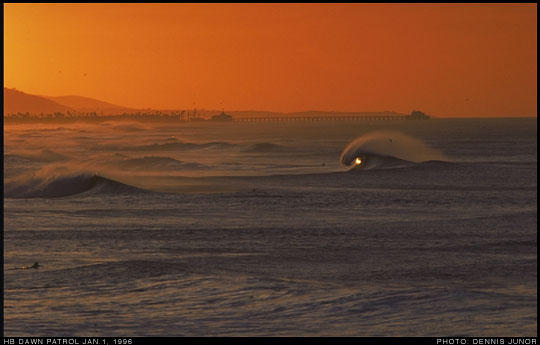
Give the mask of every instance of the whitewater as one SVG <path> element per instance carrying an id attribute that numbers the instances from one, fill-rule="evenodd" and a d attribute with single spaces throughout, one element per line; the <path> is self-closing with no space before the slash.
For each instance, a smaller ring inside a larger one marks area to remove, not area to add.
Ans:
<path id="1" fill-rule="evenodd" d="M 6 336 L 537 336 L 537 118 L 519 119 L 434 119 L 427 121 L 351 121 L 256 123 L 211 123 L 126 122 L 5 124 L 4 131 L 4 330 Z M 28 268 L 39 261 L 39 269 Z"/>

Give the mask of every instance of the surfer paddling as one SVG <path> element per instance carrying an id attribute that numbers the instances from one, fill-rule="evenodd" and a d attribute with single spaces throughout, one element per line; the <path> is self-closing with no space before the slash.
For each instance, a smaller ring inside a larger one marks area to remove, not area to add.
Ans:
<path id="1" fill-rule="evenodd" d="M 41 267 L 38 262 L 35 262 L 32 266 L 16 267 L 12 268 L 12 270 L 23 269 L 39 269 Z"/>

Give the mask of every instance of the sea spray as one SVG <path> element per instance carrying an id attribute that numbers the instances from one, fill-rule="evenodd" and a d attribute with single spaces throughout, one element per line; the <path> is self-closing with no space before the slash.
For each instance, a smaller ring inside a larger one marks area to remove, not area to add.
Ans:
<path id="1" fill-rule="evenodd" d="M 105 194 L 130 194 L 143 192 L 141 189 L 127 185 L 118 181 L 112 180 L 93 173 L 80 173 L 78 174 L 71 174 L 59 176 L 53 176 L 45 178 L 34 176 L 30 178 L 13 180 L 5 183 L 5 191 L 4 196 L 7 198 L 53 198 L 70 196 L 92 191 L 96 194 L 104 195 Z"/>
<path id="2" fill-rule="evenodd" d="M 390 159 L 394 162 L 412 162 L 417 163 L 432 160 L 445 160 L 444 155 L 436 150 L 429 148 L 420 140 L 398 132 L 392 131 L 375 131 L 362 136 L 349 143 L 341 154 L 340 161 L 343 166 L 362 165 L 370 160 L 373 162 L 375 156 L 380 161 L 385 159 L 387 163 Z"/>

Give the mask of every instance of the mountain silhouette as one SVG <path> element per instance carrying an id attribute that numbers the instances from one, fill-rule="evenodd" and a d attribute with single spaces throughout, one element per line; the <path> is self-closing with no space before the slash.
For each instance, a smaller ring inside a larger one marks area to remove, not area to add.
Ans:
<path id="1" fill-rule="evenodd" d="M 74 109 L 51 100 L 44 97 L 28 94 L 15 89 L 4 88 L 4 115 L 9 114 L 14 114 L 18 112 L 36 114 L 42 113 L 46 114 L 49 113 L 73 111 Z"/>
<path id="2" fill-rule="evenodd" d="M 125 112 L 128 113 L 138 111 L 137 109 L 130 108 L 117 105 L 102 101 L 87 97 L 72 95 L 66 96 L 57 96 L 59 97 L 43 96 L 50 100 L 81 112 L 94 112 L 105 115 L 115 115 L 120 114 Z"/>
<path id="3" fill-rule="evenodd" d="M 141 110 L 121 106 L 98 100 L 92 98 L 74 95 L 62 96 L 51 96 L 33 95 L 14 89 L 4 88 L 4 115 L 11 114 L 20 113 L 41 114 L 39 113 L 48 114 L 59 112 L 65 113 L 68 112 L 93 113 L 93 112 L 104 115 L 117 115 L 123 113 L 133 113 Z"/>

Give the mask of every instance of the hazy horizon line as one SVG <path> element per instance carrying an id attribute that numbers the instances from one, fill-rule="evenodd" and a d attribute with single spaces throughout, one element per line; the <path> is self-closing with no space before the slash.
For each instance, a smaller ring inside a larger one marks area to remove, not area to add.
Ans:
<path id="1" fill-rule="evenodd" d="M 10 89 L 30 95 L 44 98 L 75 97 L 81 97 L 109 104 L 116 107 L 123 108 L 130 111 L 123 112 L 128 114 L 143 111 L 188 111 L 193 110 L 211 112 L 246 112 L 286 114 L 317 112 L 324 113 L 393 113 L 403 115 L 408 115 L 411 111 L 418 110 L 422 111 L 434 118 L 522 118 L 537 118 L 539 114 L 529 115 L 504 115 L 500 116 L 486 115 L 462 115 L 458 114 L 446 115 L 439 115 L 425 111 L 417 107 L 412 109 L 408 112 L 402 112 L 394 110 L 334 110 L 312 109 L 292 111 L 286 111 L 259 109 L 232 109 L 226 110 L 226 106 L 220 109 L 216 108 L 196 107 L 151 107 L 141 108 L 118 104 L 110 101 L 82 95 L 73 94 L 53 95 L 55 96 L 27 92 L 15 87 L 4 86 L 4 89 Z M 105 116 L 118 116 L 123 114 L 121 113 L 114 115 L 102 115 Z M 79 111 L 86 109 L 82 106 Z M 59 104 L 65 106 L 64 104 L 54 101 Z M 75 107 L 73 110 L 78 111 Z M 4 117 L 7 115 L 4 112 Z M 5 105 L 5 97 L 4 102 Z"/>

